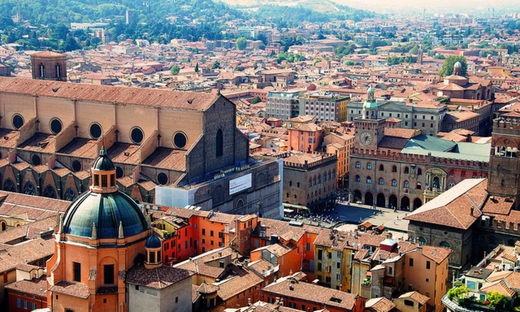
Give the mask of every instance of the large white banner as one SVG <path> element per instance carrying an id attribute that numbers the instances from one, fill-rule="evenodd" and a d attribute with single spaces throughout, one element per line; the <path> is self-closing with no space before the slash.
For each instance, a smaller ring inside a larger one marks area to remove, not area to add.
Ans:
<path id="1" fill-rule="evenodd" d="M 229 195 L 236 193 L 251 187 L 252 185 L 252 174 L 250 173 L 248 174 L 240 177 L 229 181 Z"/>

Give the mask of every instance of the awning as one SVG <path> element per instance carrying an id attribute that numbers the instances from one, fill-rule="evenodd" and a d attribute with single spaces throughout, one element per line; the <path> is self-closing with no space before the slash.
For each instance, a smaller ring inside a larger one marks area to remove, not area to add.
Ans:
<path id="1" fill-rule="evenodd" d="M 284 209 L 291 209 L 304 210 L 308 210 L 308 208 L 306 206 L 293 204 L 285 203 L 283 203 Z"/>
<path id="2" fill-rule="evenodd" d="M 392 284 L 393 282 L 393 277 L 388 276 L 384 278 L 384 283 L 387 284 Z"/>

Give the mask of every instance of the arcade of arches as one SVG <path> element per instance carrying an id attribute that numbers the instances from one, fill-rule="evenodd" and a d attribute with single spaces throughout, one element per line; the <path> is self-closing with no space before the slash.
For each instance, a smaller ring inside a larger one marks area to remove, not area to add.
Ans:
<path id="1" fill-rule="evenodd" d="M 372 192 L 368 191 L 363 195 L 358 189 L 353 192 L 353 201 L 358 203 L 360 202 L 367 205 L 388 208 L 396 208 L 402 210 L 406 210 L 411 211 L 416 209 L 420 207 L 423 203 L 421 199 L 417 197 L 412 200 L 412 199 L 405 195 L 398 199 L 396 195 L 392 194 L 386 199 L 385 194 L 381 193 L 374 195 Z"/>

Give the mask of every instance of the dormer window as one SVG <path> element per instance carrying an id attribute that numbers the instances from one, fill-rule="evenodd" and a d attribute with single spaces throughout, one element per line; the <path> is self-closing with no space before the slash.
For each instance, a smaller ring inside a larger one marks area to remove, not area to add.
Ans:
<path id="1" fill-rule="evenodd" d="M 96 174 L 94 176 L 94 186 L 99 186 L 99 176 L 100 175 Z"/>

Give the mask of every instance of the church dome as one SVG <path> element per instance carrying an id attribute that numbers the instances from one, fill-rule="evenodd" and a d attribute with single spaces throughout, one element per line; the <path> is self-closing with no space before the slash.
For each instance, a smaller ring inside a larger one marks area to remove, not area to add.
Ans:
<path id="1" fill-rule="evenodd" d="M 94 162 L 93 169 L 96 170 L 105 170 L 103 171 L 110 170 L 114 170 L 115 168 L 114 164 L 108 156 L 104 147 L 105 146 L 103 146 L 100 151 L 99 156 Z"/>
<path id="2" fill-rule="evenodd" d="M 141 233 L 149 229 L 148 223 L 143 213 L 134 200 L 124 193 L 120 192 L 116 184 L 115 173 L 115 168 L 112 162 L 108 157 L 104 147 L 100 151 L 99 156 L 94 162 L 92 169 L 92 183 L 90 190 L 80 195 L 68 208 L 64 215 L 62 233 L 95 239 L 109 239 L 127 237 Z"/>
<path id="3" fill-rule="evenodd" d="M 92 232 L 93 224 L 95 224 L 97 239 L 114 238 L 118 238 L 120 223 L 122 226 L 124 238 L 144 232 L 148 229 L 148 224 L 144 215 L 136 203 L 127 195 L 119 191 L 112 193 L 99 193 L 88 191 L 78 197 L 69 207 L 65 213 L 63 224 L 63 233 L 83 237 L 92 237 Z"/>
<path id="4" fill-rule="evenodd" d="M 160 239 L 154 234 L 152 234 L 146 241 L 145 248 L 149 248 L 153 249 L 162 247 L 162 245 Z"/>
<path id="5" fill-rule="evenodd" d="M 457 61 L 454 65 L 454 68 L 461 68 L 462 66 L 462 64 L 461 63 Z"/>

